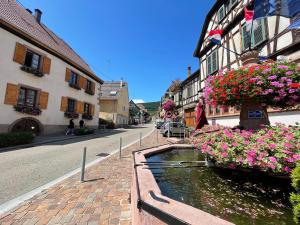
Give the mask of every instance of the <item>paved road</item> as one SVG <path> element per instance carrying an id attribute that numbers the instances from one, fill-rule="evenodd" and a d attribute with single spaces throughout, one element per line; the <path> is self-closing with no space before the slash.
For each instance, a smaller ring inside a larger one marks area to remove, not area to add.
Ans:
<path id="1" fill-rule="evenodd" d="M 101 137 L 93 137 L 93 139 L 79 141 L 79 140 L 68 141 L 64 141 L 36 147 L 7 152 L 0 153 L 0 204 L 10 200 L 54 180 L 80 167 L 82 156 L 82 150 L 85 145 L 88 148 L 87 163 L 104 156 L 96 156 L 102 153 L 110 153 L 119 148 L 119 140 L 122 136 L 124 146 L 138 139 L 139 137 L 139 133 L 142 132 L 144 136 L 152 131 L 154 126 L 149 124 L 147 125 L 142 125 L 133 129 L 118 129 L 109 134 L 101 135 Z"/>

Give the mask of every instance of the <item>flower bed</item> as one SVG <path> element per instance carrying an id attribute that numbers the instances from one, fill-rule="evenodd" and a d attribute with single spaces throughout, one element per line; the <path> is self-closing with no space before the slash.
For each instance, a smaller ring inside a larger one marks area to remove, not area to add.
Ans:
<path id="1" fill-rule="evenodd" d="M 210 159 L 218 164 L 232 168 L 240 167 L 247 168 L 256 168 L 262 170 L 278 173 L 289 173 L 300 159 L 300 129 L 299 125 L 292 127 L 287 127 L 281 124 L 277 124 L 276 126 L 270 127 L 265 127 L 256 132 L 250 131 L 243 131 L 238 129 L 232 130 L 234 129 L 223 128 L 219 131 L 191 137 L 191 141 L 197 149 L 208 155 L 209 159 Z"/>
<path id="2" fill-rule="evenodd" d="M 225 72 L 226 73 L 220 72 L 219 75 L 209 77 L 206 81 L 204 92 L 204 96 L 207 103 L 211 105 L 222 105 L 231 106 L 242 105 L 244 102 L 249 100 L 264 104 L 272 107 L 285 108 L 293 106 L 299 103 L 300 97 L 300 69 L 295 64 L 289 63 L 277 63 L 273 62 L 271 63 L 266 63 L 262 65 L 258 65 L 247 67 L 242 67 L 238 69 Z"/>

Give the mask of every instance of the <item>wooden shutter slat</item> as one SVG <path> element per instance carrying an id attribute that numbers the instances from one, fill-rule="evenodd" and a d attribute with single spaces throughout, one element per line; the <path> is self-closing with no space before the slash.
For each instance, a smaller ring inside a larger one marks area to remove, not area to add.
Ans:
<path id="1" fill-rule="evenodd" d="M 66 112 L 67 111 L 68 103 L 68 98 L 66 97 L 62 97 L 61 102 L 61 111 Z"/>
<path id="2" fill-rule="evenodd" d="M 51 63 L 51 59 L 47 57 L 44 56 L 43 59 L 42 72 L 45 74 L 50 74 Z"/>
<path id="3" fill-rule="evenodd" d="M 26 46 L 21 44 L 17 42 L 16 45 L 14 57 L 14 61 L 22 65 L 24 64 L 26 55 Z"/>
<path id="4" fill-rule="evenodd" d="M 71 76 L 71 70 L 68 68 L 66 68 L 66 73 L 65 80 L 66 82 L 70 82 Z"/>
<path id="5" fill-rule="evenodd" d="M 47 109 L 48 103 L 49 93 L 47 92 L 43 92 L 43 90 L 40 94 L 39 105 L 40 103 L 40 108 L 43 109 Z"/>
<path id="6" fill-rule="evenodd" d="M 13 84 L 9 83 L 8 82 L 6 90 L 5 101 L 4 103 L 8 105 L 17 105 L 19 88 L 18 89 L 18 85 Z"/>

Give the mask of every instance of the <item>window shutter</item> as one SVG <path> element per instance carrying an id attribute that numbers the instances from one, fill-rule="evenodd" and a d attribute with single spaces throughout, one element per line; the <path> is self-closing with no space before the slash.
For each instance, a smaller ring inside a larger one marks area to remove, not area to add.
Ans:
<path id="1" fill-rule="evenodd" d="M 66 112 L 67 111 L 68 103 L 68 98 L 66 97 L 62 97 L 61 102 L 61 111 Z"/>
<path id="2" fill-rule="evenodd" d="M 93 81 L 92 83 L 92 85 L 91 89 L 95 95 L 95 91 L 96 85 Z"/>
<path id="3" fill-rule="evenodd" d="M 43 61 L 42 72 L 45 74 L 50 74 L 51 63 L 51 59 L 47 57 L 43 57 Z"/>
<path id="4" fill-rule="evenodd" d="M 66 82 L 70 82 L 71 76 L 71 70 L 68 68 L 66 68 L 66 73 L 65 80 Z"/>
<path id="5" fill-rule="evenodd" d="M 14 57 L 14 61 L 22 65 L 23 65 L 25 61 L 26 51 L 26 46 L 19 43 L 16 43 L 16 45 Z"/>
<path id="6" fill-rule="evenodd" d="M 82 76 L 79 76 L 78 80 L 79 78 L 79 86 L 83 89 L 85 89 L 86 80 L 87 79 Z"/>
<path id="7" fill-rule="evenodd" d="M 17 105 L 18 95 L 18 89 L 19 91 L 18 85 L 13 85 L 15 84 L 8 83 L 7 86 L 6 91 L 5 100 L 4 104 L 11 105 Z"/>
<path id="8" fill-rule="evenodd" d="M 252 47 L 254 47 L 260 44 L 264 41 L 265 41 L 266 37 L 266 35 L 264 19 L 259 19 L 258 21 L 257 19 L 258 27 L 256 30 L 253 30 L 252 43 Z"/>
<path id="9" fill-rule="evenodd" d="M 95 105 L 92 104 L 90 105 L 91 109 L 91 115 L 94 116 L 95 114 Z"/>
<path id="10" fill-rule="evenodd" d="M 84 112 L 84 103 L 80 101 L 76 101 L 76 112 L 80 114 L 83 114 Z"/>
<path id="11" fill-rule="evenodd" d="M 247 28 L 246 23 L 242 28 L 242 50 L 245 50 L 249 48 L 250 46 L 250 35 L 248 31 L 247 32 Z"/>
<path id="12" fill-rule="evenodd" d="M 39 104 L 41 109 L 47 109 L 48 104 L 48 100 L 49 94 L 48 92 L 43 92 L 43 90 L 40 94 Z"/>

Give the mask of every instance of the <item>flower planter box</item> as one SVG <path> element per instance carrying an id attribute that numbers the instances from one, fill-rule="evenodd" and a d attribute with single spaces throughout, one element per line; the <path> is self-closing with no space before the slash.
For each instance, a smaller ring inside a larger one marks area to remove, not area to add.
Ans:
<path id="1" fill-rule="evenodd" d="M 84 114 L 82 115 L 82 119 L 89 120 L 93 120 L 93 116 L 92 115 Z"/>
<path id="2" fill-rule="evenodd" d="M 72 119 L 75 119 L 79 118 L 79 114 L 74 112 L 66 112 L 64 113 L 65 117 Z"/>
<path id="3" fill-rule="evenodd" d="M 69 83 L 69 86 L 75 89 L 79 90 L 82 88 L 77 84 Z"/>
<path id="4" fill-rule="evenodd" d="M 94 95 L 95 94 L 94 91 L 90 90 L 85 90 L 85 94 L 86 93 L 90 95 Z"/>
<path id="5" fill-rule="evenodd" d="M 20 67 L 22 71 L 33 74 L 35 76 L 39 77 L 43 77 L 44 75 L 42 72 L 37 69 L 36 69 L 29 67 L 23 65 L 23 66 Z"/>
<path id="6" fill-rule="evenodd" d="M 22 113 L 36 116 L 40 115 L 42 111 L 37 107 L 34 107 L 22 105 L 16 105 L 18 106 L 14 106 L 14 109 L 18 112 Z"/>

